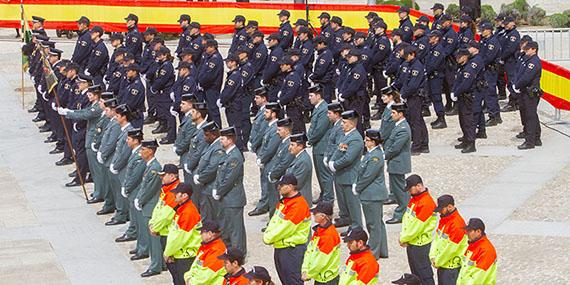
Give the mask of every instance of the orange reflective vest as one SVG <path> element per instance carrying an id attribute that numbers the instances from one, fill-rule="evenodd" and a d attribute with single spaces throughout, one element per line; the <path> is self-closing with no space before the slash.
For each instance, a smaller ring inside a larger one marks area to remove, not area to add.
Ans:
<path id="1" fill-rule="evenodd" d="M 176 188 L 180 182 L 178 179 L 170 184 L 162 185 L 160 196 L 158 201 L 153 210 L 151 218 L 149 222 L 149 226 L 154 232 L 158 232 L 162 236 L 168 236 L 168 229 L 174 217 L 175 213 L 174 207 L 176 207 L 175 196 L 174 194 L 170 193 L 170 191 Z"/>
<path id="2" fill-rule="evenodd" d="M 453 269 L 460 267 L 463 254 L 467 247 L 467 238 L 466 231 L 464 228 L 466 225 L 464 220 L 456 209 L 453 212 L 445 216 L 441 216 L 435 236 L 431 246 L 429 256 L 437 268 Z"/>
<path id="3" fill-rule="evenodd" d="M 437 216 L 434 212 L 436 204 L 426 188 L 424 192 L 412 196 L 407 206 L 407 208 L 402 219 L 402 229 L 400 235 L 400 243 L 407 243 L 414 246 L 422 246 L 431 243 L 433 239 L 433 231 L 435 230 L 437 223 Z"/>
<path id="4" fill-rule="evenodd" d="M 269 223 L 263 236 L 263 240 L 265 244 L 272 245 L 276 248 L 281 248 L 294 247 L 302 244 L 306 244 L 310 233 L 310 210 L 306 201 L 300 193 L 292 197 L 283 198 L 278 205 L 275 213 Z"/>
<path id="5" fill-rule="evenodd" d="M 496 273 L 497 269 L 496 260 L 497 256 L 495 248 L 489 240 L 486 235 L 472 243 L 470 243 L 464 255 L 461 269 L 457 280 L 457 284 L 465 285 L 486 284 L 496 284 Z"/>
<path id="6" fill-rule="evenodd" d="M 364 250 L 355 253 L 351 253 L 345 264 L 345 269 L 340 276 L 339 285 L 361 285 L 376 284 L 378 283 L 379 265 L 376 259 L 372 253 L 369 247 Z"/>
<path id="7" fill-rule="evenodd" d="M 199 249 L 198 254 L 189 271 L 184 274 L 184 278 L 188 284 L 201 284 L 216 285 L 224 283 L 224 276 L 226 273 L 224 266 L 224 261 L 218 258 L 218 257 L 226 252 L 226 246 L 220 237 L 207 243 L 202 243 Z"/>
<path id="8" fill-rule="evenodd" d="M 244 268 L 242 268 L 239 272 L 234 275 L 229 275 L 229 273 L 224 276 L 224 285 L 248 285 L 250 281 L 246 278 L 244 276 L 246 272 Z"/>
<path id="9" fill-rule="evenodd" d="M 330 222 L 324 226 L 318 225 L 313 228 L 314 232 L 305 252 L 301 271 L 307 274 L 307 277 L 321 283 L 326 283 L 332 280 L 338 276 L 340 267 L 340 237 L 335 226 Z"/>
<path id="10" fill-rule="evenodd" d="M 201 237 L 200 233 L 197 229 L 201 224 L 201 217 L 197 209 L 190 199 L 184 203 L 175 207 L 176 211 L 176 214 L 169 228 L 166 245 L 164 249 L 164 256 L 171 256 L 177 259 L 190 258 L 195 257 L 201 244 Z"/>

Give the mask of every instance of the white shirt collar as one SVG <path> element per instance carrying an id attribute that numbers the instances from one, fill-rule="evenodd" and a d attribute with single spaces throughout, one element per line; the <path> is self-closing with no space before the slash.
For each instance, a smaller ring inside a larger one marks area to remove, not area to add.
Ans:
<path id="1" fill-rule="evenodd" d="M 283 143 L 288 139 L 290 138 L 290 135 L 288 135 L 288 136 L 282 139 L 282 143 Z"/>
<path id="2" fill-rule="evenodd" d="M 339 119 L 333 124 L 336 125 L 343 120 Z"/>
<path id="3" fill-rule="evenodd" d="M 201 129 L 201 127 L 208 121 L 204 120 L 202 122 L 197 125 L 197 129 Z"/>
<path id="4" fill-rule="evenodd" d="M 369 150 L 368 149 L 368 153 L 369 153 L 378 148 L 380 146 L 378 145 L 373 148 Z"/>
<path id="5" fill-rule="evenodd" d="M 390 108 L 395 102 L 396 101 L 393 101 L 389 102 L 386 106 L 386 108 Z"/>
<path id="6" fill-rule="evenodd" d="M 397 126 L 404 121 L 405 121 L 405 118 L 401 119 L 395 123 L 395 126 Z"/>
<path id="7" fill-rule="evenodd" d="M 345 132 L 345 136 L 349 134 L 355 130 L 357 129 L 355 128 L 352 129 L 347 132 Z"/>
<path id="8" fill-rule="evenodd" d="M 141 147 L 142 145 L 139 144 L 139 145 L 132 150 L 132 152 L 133 154 L 137 152 Z"/>
<path id="9" fill-rule="evenodd" d="M 298 158 L 302 153 L 306 151 L 306 149 L 304 149 L 296 155 L 296 158 Z"/>
<path id="10" fill-rule="evenodd" d="M 129 122 L 125 125 L 126 126 L 121 127 L 121 131 L 124 131 L 127 127 L 131 125 Z"/>
<path id="11" fill-rule="evenodd" d="M 233 145 L 228 149 L 224 152 L 227 154 L 228 154 L 237 146 L 235 144 Z"/>
<path id="12" fill-rule="evenodd" d="M 324 100 L 321 100 L 320 102 L 316 104 L 314 108 L 316 109 L 321 105 Z"/>
<path id="13" fill-rule="evenodd" d="M 156 157 L 154 157 L 146 163 L 146 166 L 149 166 L 155 159 L 156 161 Z"/>
<path id="14" fill-rule="evenodd" d="M 212 144 L 213 144 L 219 141 L 220 139 L 220 137 L 217 138 L 217 139 L 212 142 Z"/>
<path id="15" fill-rule="evenodd" d="M 278 119 L 274 119 L 276 120 L 270 121 L 268 125 L 271 126 L 278 121 Z"/>

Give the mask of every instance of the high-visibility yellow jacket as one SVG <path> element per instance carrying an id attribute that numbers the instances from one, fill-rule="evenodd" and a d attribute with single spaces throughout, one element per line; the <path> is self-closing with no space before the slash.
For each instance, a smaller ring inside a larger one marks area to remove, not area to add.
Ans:
<path id="1" fill-rule="evenodd" d="M 296 196 L 281 199 L 278 205 L 275 213 L 271 219 L 264 233 L 263 238 L 264 243 L 271 245 L 278 249 L 282 248 L 293 247 L 307 243 L 310 231 L 310 210 L 306 201 L 302 196 L 300 192 Z"/>
<path id="2" fill-rule="evenodd" d="M 497 259 L 496 251 L 494 247 L 486 236 L 483 236 L 477 241 L 470 243 L 463 257 L 462 266 L 457 281 L 457 285 L 474 285 L 479 284 L 492 285 L 496 284 L 496 274 L 497 270 L 496 257 Z"/>
<path id="3" fill-rule="evenodd" d="M 346 262 L 344 270 L 340 276 L 339 285 L 370 285 L 378 283 L 379 265 L 376 259 L 372 253 L 369 247 L 364 250 L 356 252 L 351 252 L 349 257 Z"/>
<path id="4" fill-rule="evenodd" d="M 226 252 L 226 246 L 220 237 L 207 243 L 202 243 L 199 249 L 198 254 L 189 271 L 184 274 L 184 278 L 188 284 L 197 285 L 221 285 L 224 281 L 224 276 L 226 273 L 223 260 L 217 258 Z"/>
<path id="5" fill-rule="evenodd" d="M 171 194 L 170 191 L 176 188 L 180 182 L 180 180 L 178 180 L 166 185 L 162 185 L 161 191 L 158 202 L 156 204 L 153 210 L 151 218 L 149 222 L 149 226 L 154 232 L 158 232 L 162 236 L 168 236 L 168 229 L 175 215 L 174 207 L 176 207 L 175 196 L 172 192 Z"/>
<path id="6" fill-rule="evenodd" d="M 318 225 L 313 228 L 314 232 L 305 252 L 301 271 L 307 274 L 307 277 L 313 279 L 318 282 L 323 283 L 329 282 L 338 276 L 340 267 L 340 237 L 335 226 L 329 223 L 327 225 L 323 226 Z"/>
<path id="7" fill-rule="evenodd" d="M 201 226 L 201 217 L 191 200 L 188 200 L 184 203 L 175 207 L 176 213 L 174 218 L 169 228 L 166 245 L 164 251 L 164 256 L 170 257 L 171 256 L 177 259 L 191 258 L 196 256 L 201 243 L 201 237 L 200 233 L 197 229 Z"/>
<path id="8" fill-rule="evenodd" d="M 407 243 L 414 246 L 422 246 L 431 243 L 433 239 L 433 231 L 435 230 L 437 223 L 437 218 L 434 212 L 436 204 L 426 188 L 425 192 L 412 196 L 409 202 L 405 213 L 402 220 L 402 227 L 400 235 L 400 243 Z"/>
<path id="9" fill-rule="evenodd" d="M 435 236 L 430 248 L 429 258 L 432 260 L 437 268 L 452 269 L 461 267 L 461 261 L 468 244 L 468 240 L 465 229 L 466 223 L 457 210 L 454 210 L 453 212 L 445 216 L 441 216 Z"/>

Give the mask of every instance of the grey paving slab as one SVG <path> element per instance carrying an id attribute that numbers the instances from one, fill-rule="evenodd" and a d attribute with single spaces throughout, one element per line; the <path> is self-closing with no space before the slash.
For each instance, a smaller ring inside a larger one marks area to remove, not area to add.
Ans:
<path id="1" fill-rule="evenodd" d="M 570 237 L 570 223 L 552 222 L 526 221 L 506 220 L 492 231 L 497 234 L 516 235 L 527 235 L 542 236 L 559 237 L 566 238 Z"/>

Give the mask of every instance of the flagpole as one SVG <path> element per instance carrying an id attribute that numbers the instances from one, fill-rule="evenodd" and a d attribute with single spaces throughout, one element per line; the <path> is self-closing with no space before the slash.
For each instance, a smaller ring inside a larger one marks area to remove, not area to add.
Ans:
<path id="1" fill-rule="evenodd" d="M 25 104 L 24 87 L 24 67 L 25 66 L 21 65 L 21 85 L 20 90 L 21 88 L 21 93 L 22 109 L 25 109 Z"/>
<path id="2" fill-rule="evenodd" d="M 20 90 L 21 88 L 21 93 L 22 109 L 25 109 L 25 103 L 24 84 L 24 66 L 25 65 L 21 64 L 21 85 Z M 25 36 L 26 31 L 23 29 L 25 24 L 26 26 L 27 24 L 24 19 L 23 0 L 20 1 L 21 9 L 21 20 L 22 36 L 22 42 L 23 44 L 26 39 L 26 34 Z"/>

